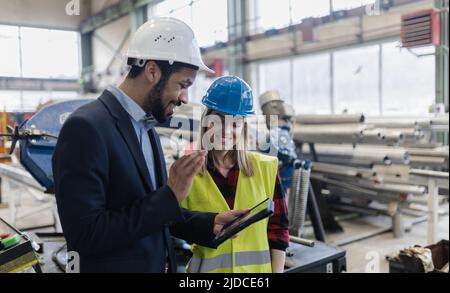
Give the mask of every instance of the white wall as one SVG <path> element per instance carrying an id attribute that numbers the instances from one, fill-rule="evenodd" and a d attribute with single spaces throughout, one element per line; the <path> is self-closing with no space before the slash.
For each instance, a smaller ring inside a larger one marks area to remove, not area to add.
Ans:
<path id="1" fill-rule="evenodd" d="M 83 19 L 89 15 L 90 11 L 90 0 L 80 0 L 80 16 L 75 15 L 71 16 L 66 14 L 66 6 L 71 0 L 13 0 L 0 0 L 0 24 L 13 24 L 17 25 L 53 28 L 76 30 Z"/>

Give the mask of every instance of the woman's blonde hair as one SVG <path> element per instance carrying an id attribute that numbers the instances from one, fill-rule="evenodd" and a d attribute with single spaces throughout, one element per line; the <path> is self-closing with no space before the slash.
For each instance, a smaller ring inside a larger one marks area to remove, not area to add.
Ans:
<path id="1" fill-rule="evenodd" d="M 239 169 L 245 174 L 243 175 L 250 177 L 254 175 L 253 165 L 252 164 L 249 157 L 248 146 L 248 126 L 247 122 L 244 117 L 244 121 L 242 129 L 242 134 L 236 145 L 234 146 L 233 150 L 229 150 L 226 155 L 226 158 L 230 158 L 233 163 L 238 165 Z M 205 134 L 208 129 L 207 125 L 203 126 L 205 118 L 214 112 L 210 109 L 205 109 L 202 114 L 200 125 L 200 134 L 198 144 L 201 150 L 205 150 L 205 146 L 203 144 L 203 138 Z M 208 150 L 208 153 L 205 159 L 204 165 L 202 167 L 200 171 L 200 175 L 203 176 L 206 172 L 209 161 L 212 160 L 215 165 L 217 163 L 215 158 L 212 154 L 212 150 Z"/>

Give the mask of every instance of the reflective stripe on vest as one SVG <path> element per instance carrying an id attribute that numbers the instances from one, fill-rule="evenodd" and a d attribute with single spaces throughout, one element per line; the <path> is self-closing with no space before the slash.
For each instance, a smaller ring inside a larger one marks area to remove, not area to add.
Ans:
<path id="1" fill-rule="evenodd" d="M 226 269 L 232 267 L 232 260 L 233 256 L 230 252 L 229 254 L 223 254 L 212 258 L 204 259 L 193 257 L 190 261 L 188 267 L 190 273 L 204 273 L 219 269 Z M 254 265 L 271 264 L 271 258 L 270 253 L 267 249 L 266 251 L 253 251 L 237 252 L 235 255 L 235 267 L 244 266 Z"/>
<path id="2" fill-rule="evenodd" d="M 271 273 L 270 249 L 268 243 L 267 229 L 269 219 L 265 219 L 251 225 L 240 232 L 237 238 L 227 240 L 216 249 L 209 248 L 194 244 L 192 246 L 193 257 L 187 267 L 187 272 L 244 273 Z M 249 158 L 253 164 L 254 176 L 245 176 L 241 171 L 237 183 L 234 209 L 240 209 L 254 206 L 267 198 L 273 198 L 278 167 L 278 158 L 256 153 L 249 153 Z M 218 213 L 229 211 L 229 206 L 209 173 L 205 172 L 204 176 L 196 175 L 189 196 L 180 204 L 184 208 L 195 211 Z"/>
<path id="3" fill-rule="evenodd" d="M 219 255 L 215 257 L 206 259 L 197 258 L 196 256 L 192 257 L 188 265 L 188 272 L 193 273 L 203 273 L 215 270 L 221 268 L 232 268 L 232 254 L 222 254 L 224 255 Z"/>

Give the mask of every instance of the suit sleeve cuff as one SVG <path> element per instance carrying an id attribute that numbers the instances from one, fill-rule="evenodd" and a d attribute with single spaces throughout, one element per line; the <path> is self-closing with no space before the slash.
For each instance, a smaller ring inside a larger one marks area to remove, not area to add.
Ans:
<path id="1" fill-rule="evenodd" d="M 185 219 L 182 210 L 178 202 L 174 193 L 169 186 L 166 185 L 160 189 L 162 196 L 163 194 L 162 203 L 162 207 L 164 207 L 165 212 L 163 213 L 167 216 L 166 217 L 164 222 L 169 225 L 174 224 L 172 223 L 183 222 Z"/>

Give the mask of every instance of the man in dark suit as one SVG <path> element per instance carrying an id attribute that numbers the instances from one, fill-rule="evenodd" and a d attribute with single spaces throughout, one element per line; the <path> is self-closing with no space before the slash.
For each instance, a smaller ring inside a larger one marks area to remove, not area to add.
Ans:
<path id="1" fill-rule="evenodd" d="M 194 82 L 198 69 L 209 70 L 201 61 L 200 52 L 191 29 L 185 24 L 175 19 L 163 18 L 149 21 L 136 32 L 127 55 L 131 68 L 127 77 L 119 87 L 109 87 L 97 100 L 76 110 L 65 123 L 60 133 L 53 159 L 53 170 L 58 210 L 69 250 L 80 254 L 80 272 L 165 272 L 167 268 L 172 272 L 176 269 L 170 235 L 209 247 L 214 237 L 226 223 L 247 212 L 246 210 L 217 214 L 190 212 L 180 208 L 179 203 L 187 196 L 195 175 L 204 162 L 205 153 L 199 152 L 183 157 L 172 165 L 168 177 L 159 138 L 153 127 L 156 121 L 163 122 L 172 115 L 175 107 L 188 102 L 188 88 Z M 163 57 L 168 56 L 173 59 L 168 60 Z"/>

